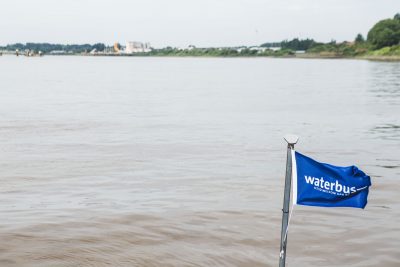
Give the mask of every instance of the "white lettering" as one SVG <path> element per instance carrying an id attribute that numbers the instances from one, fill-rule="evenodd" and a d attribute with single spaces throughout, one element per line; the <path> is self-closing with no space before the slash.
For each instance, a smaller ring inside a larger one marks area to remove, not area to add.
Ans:
<path id="1" fill-rule="evenodd" d="M 319 178 L 314 177 L 305 175 L 304 177 L 307 184 L 310 184 L 314 186 L 314 188 L 319 190 L 319 191 L 331 193 L 335 194 L 338 193 L 343 193 L 339 195 L 347 195 L 351 193 L 356 193 L 357 191 L 356 187 L 351 187 L 340 184 L 338 180 L 334 182 L 325 181 L 323 177 Z"/>
<path id="2" fill-rule="evenodd" d="M 326 190 L 330 190 L 329 189 L 331 183 L 329 181 L 325 181 L 324 183 L 324 187 Z"/>
<path id="3" fill-rule="evenodd" d="M 305 176 L 305 179 L 308 184 L 313 184 L 314 180 L 314 177 L 309 176 Z"/>
<path id="4" fill-rule="evenodd" d="M 343 186 L 341 184 L 340 185 L 336 179 L 335 187 L 335 191 L 338 192 L 342 192 L 342 188 Z"/>

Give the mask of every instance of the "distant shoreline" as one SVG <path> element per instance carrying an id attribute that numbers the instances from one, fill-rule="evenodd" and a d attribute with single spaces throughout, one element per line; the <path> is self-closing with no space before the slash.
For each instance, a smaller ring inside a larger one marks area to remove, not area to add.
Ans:
<path id="1" fill-rule="evenodd" d="M 76 53 L 72 54 L 45 54 L 41 56 L 70 56 L 93 57 L 137 57 L 144 58 L 142 57 L 163 58 L 228 58 L 283 58 L 306 59 L 351 59 L 362 60 L 379 61 L 396 62 L 400 61 L 400 56 L 394 55 L 368 55 L 350 56 L 346 56 L 334 54 L 329 54 L 307 53 L 288 55 L 256 55 L 252 56 L 246 55 L 237 55 L 233 56 L 229 55 L 225 56 L 217 55 L 176 55 L 170 54 L 170 55 L 138 54 L 83 54 Z M 1 54 L 11 56 L 16 56 L 14 52 L 3 51 Z M 22 57 L 25 57 L 25 55 L 18 55 Z M 39 57 L 38 55 L 33 57 Z"/>

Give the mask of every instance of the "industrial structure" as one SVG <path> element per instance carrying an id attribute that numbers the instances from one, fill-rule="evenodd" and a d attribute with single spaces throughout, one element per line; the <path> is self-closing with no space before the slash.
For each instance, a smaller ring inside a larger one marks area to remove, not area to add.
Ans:
<path id="1" fill-rule="evenodd" d="M 150 52 L 151 50 L 150 43 L 134 42 L 127 42 L 126 45 L 125 49 L 125 53 L 129 54 L 138 53 L 143 53 Z"/>

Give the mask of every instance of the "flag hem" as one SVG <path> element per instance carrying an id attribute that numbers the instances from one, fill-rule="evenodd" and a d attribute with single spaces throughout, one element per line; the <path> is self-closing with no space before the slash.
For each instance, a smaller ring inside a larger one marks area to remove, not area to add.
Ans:
<path id="1" fill-rule="evenodd" d="M 296 158 L 294 149 L 291 150 L 292 166 L 292 205 L 297 205 L 297 168 Z"/>

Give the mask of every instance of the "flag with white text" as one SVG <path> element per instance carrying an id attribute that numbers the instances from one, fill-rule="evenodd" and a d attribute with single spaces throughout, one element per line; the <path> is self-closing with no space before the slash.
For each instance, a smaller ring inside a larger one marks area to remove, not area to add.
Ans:
<path id="1" fill-rule="evenodd" d="M 341 167 L 318 162 L 293 150 L 292 152 L 293 188 L 293 204 L 313 206 L 332 207 L 351 207 L 364 209 L 367 203 L 368 192 L 371 185 L 370 177 L 360 170 L 355 166 Z"/>

